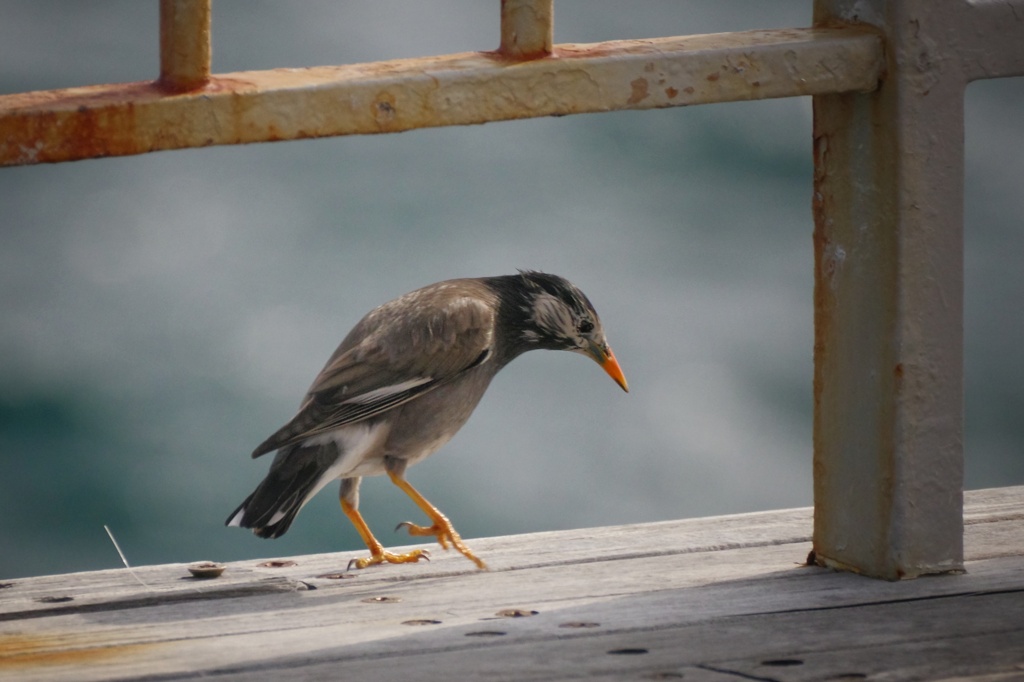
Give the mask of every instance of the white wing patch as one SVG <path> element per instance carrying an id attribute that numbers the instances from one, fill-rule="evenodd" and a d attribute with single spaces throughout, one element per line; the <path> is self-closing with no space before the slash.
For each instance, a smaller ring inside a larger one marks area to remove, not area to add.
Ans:
<path id="1" fill-rule="evenodd" d="M 372 403 L 384 398 L 410 390 L 434 380 L 429 377 L 423 377 L 410 380 L 396 384 L 379 388 L 346 400 L 343 402 L 361 404 Z"/>

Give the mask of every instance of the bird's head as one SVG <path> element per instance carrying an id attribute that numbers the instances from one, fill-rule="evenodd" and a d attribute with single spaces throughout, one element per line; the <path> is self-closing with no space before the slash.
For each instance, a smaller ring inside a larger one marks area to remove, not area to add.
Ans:
<path id="1" fill-rule="evenodd" d="M 628 393 L 628 386 L 623 373 L 606 339 L 599 316 L 584 293 L 573 284 L 559 276 L 531 271 L 521 271 L 520 275 L 523 295 L 519 303 L 522 315 L 521 341 L 525 347 L 579 352 L 593 359 Z"/>

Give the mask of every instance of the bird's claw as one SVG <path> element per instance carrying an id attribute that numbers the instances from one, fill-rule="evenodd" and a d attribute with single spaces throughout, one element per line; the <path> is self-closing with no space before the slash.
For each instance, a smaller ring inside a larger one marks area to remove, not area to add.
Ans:
<path id="1" fill-rule="evenodd" d="M 442 527 L 437 524 L 428 527 L 418 525 L 408 521 L 403 521 L 396 526 L 395 533 L 404 527 L 410 536 L 425 537 L 434 537 L 444 550 L 449 549 L 448 543 L 451 542 L 453 546 L 457 546 L 457 535 L 453 538 L 454 530 Z"/>
<path id="2" fill-rule="evenodd" d="M 431 526 L 421 526 L 405 520 L 396 526 L 395 531 L 405 528 L 410 536 L 427 537 L 434 537 L 438 543 L 443 549 L 448 550 L 450 545 L 477 565 L 479 569 L 487 570 L 486 564 L 473 553 L 463 542 L 460 536 L 449 523 L 436 523 Z"/>
<path id="3" fill-rule="evenodd" d="M 429 551 L 425 549 L 417 549 L 404 554 L 396 554 L 385 551 L 375 552 L 371 551 L 371 556 L 367 557 L 352 559 L 347 566 L 347 570 L 358 569 L 362 569 L 372 565 L 376 565 L 384 563 L 413 563 L 417 562 L 421 559 L 428 561 L 430 560 Z"/>

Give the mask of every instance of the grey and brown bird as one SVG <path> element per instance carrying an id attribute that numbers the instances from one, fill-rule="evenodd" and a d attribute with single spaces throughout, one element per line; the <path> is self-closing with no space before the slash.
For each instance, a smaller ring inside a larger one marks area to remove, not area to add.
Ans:
<path id="1" fill-rule="evenodd" d="M 464 425 L 496 373 L 520 354 L 533 349 L 569 350 L 591 357 L 627 392 L 626 379 L 606 340 L 598 314 L 583 292 L 560 276 L 523 270 L 518 275 L 447 280 L 413 291 L 372 310 L 349 332 L 310 387 L 296 415 L 252 451 L 253 458 L 277 450 L 267 476 L 226 521 L 226 525 L 250 528 L 260 538 L 277 538 L 286 532 L 302 507 L 327 484 L 340 478 L 340 505 L 370 550 L 370 556 L 350 562 L 356 569 L 380 563 L 411 563 L 428 556 L 424 549 L 402 554 L 387 552 L 371 532 L 358 510 L 360 478 L 385 474 L 428 516 L 431 525 L 401 524 L 413 536 L 433 536 L 444 549 L 452 546 L 482 569 L 487 567 L 463 542 L 448 519 L 406 480 L 406 469 L 438 450 Z"/>

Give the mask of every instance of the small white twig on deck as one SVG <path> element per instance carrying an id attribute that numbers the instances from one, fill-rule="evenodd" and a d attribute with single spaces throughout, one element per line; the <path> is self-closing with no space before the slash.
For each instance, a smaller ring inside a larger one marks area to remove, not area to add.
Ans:
<path id="1" fill-rule="evenodd" d="M 123 564 L 130 574 L 144 587 L 152 591 L 154 589 L 148 585 L 140 578 L 134 572 L 130 566 L 124 554 L 109 527 L 104 523 L 104 528 L 114 547 L 121 559 Z"/>

